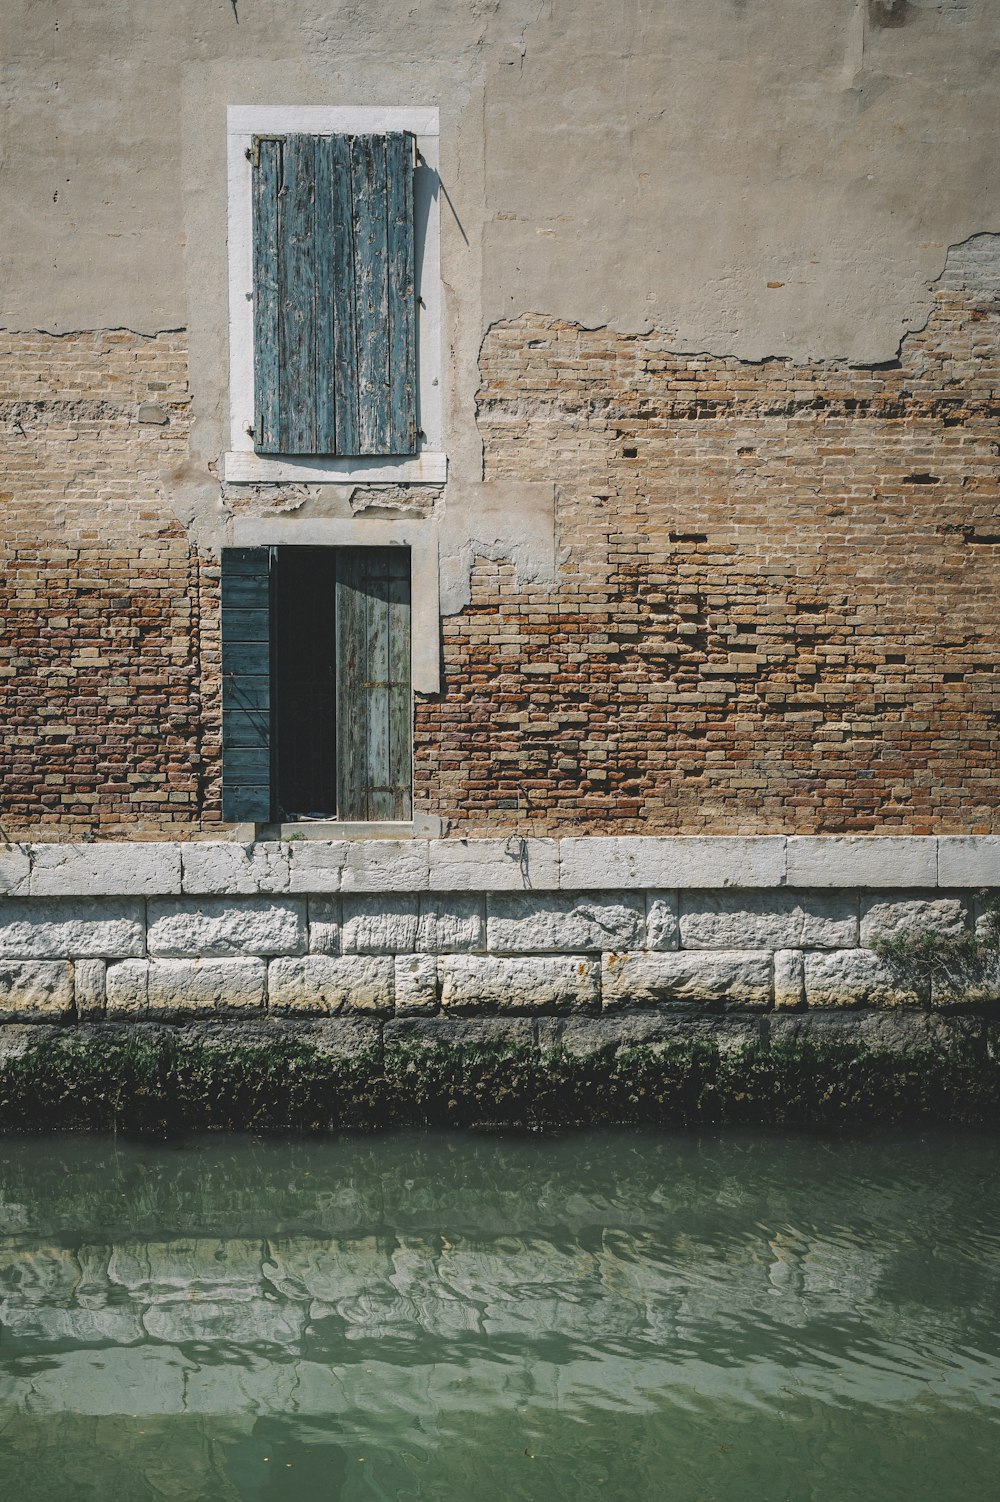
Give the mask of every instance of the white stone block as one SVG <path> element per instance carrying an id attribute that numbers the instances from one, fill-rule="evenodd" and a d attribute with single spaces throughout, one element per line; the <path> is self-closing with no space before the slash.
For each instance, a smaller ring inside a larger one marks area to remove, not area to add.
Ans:
<path id="1" fill-rule="evenodd" d="M 560 842 L 560 887 L 565 890 L 587 890 L 613 888 L 679 888 L 781 886 L 785 876 L 785 836 L 738 837 L 711 836 L 624 836 L 615 838 L 587 837 L 565 839 Z"/>
<path id="2" fill-rule="evenodd" d="M 799 890 L 771 888 L 756 892 L 683 892 L 680 902 L 680 944 L 685 949 L 731 949 L 834 948 L 855 946 L 858 941 L 858 898 L 854 893 L 806 892 Z"/>
<path id="3" fill-rule="evenodd" d="M 145 912 L 142 900 L 0 898 L 0 956 L 49 958 L 86 957 L 127 958 L 145 954 Z"/>
<path id="4" fill-rule="evenodd" d="M 147 942 L 150 955 L 210 957 L 291 954 L 304 953 L 308 945 L 304 901 L 287 898 L 249 897 L 231 899 L 207 897 L 149 901 Z"/>
<path id="5" fill-rule="evenodd" d="M 68 961 L 42 960 L 0 960 L 0 1021 L 33 1019 L 51 1021 L 70 1014 L 73 1003 L 73 985 L 72 966 Z"/>
<path id="6" fill-rule="evenodd" d="M 450 893 L 440 895 L 431 893 L 420 896 L 417 941 L 417 951 L 428 953 L 453 953 L 474 952 L 485 948 L 486 921 L 485 916 L 485 898 L 480 895 L 465 895 Z"/>
<path id="7" fill-rule="evenodd" d="M 833 952 L 812 951 L 805 955 L 805 984 L 807 1005 L 812 1008 L 869 1006 L 926 1005 L 929 1000 L 929 980 L 923 976 L 913 976 L 863 948 Z"/>
<path id="8" fill-rule="evenodd" d="M 26 893 L 29 889 L 30 865 L 29 848 L 21 845 L 7 845 L 0 848 L 0 893 L 16 894 L 22 891 Z"/>
<path id="9" fill-rule="evenodd" d="M 79 959 L 74 962 L 74 996 L 76 1013 L 79 1020 L 89 1020 L 103 1015 L 106 1001 L 106 962 L 102 959 Z"/>
<path id="10" fill-rule="evenodd" d="M 492 953 L 558 953 L 601 952 L 611 948 L 630 948 L 642 943 L 645 905 L 642 894 L 606 893 L 592 895 L 532 894 L 521 893 L 490 895 L 487 906 L 487 946 Z"/>
<path id="11" fill-rule="evenodd" d="M 877 897 L 862 897 L 860 935 L 862 945 L 869 946 L 876 940 L 897 938 L 908 933 L 932 933 L 956 937 L 967 931 L 970 920 L 970 905 L 959 897 L 938 895 L 935 891 L 916 894 L 904 892 L 886 893 Z"/>
<path id="12" fill-rule="evenodd" d="M 309 953 L 326 954 L 336 954 L 340 952 L 341 944 L 341 906 L 339 897 L 309 897 L 308 905 Z"/>
<path id="13" fill-rule="evenodd" d="M 177 959 L 125 960 L 108 966 L 107 977 L 107 1017 L 123 1016 L 146 1017 L 178 1015 L 208 1015 L 261 1010 L 265 1001 L 266 965 L 262 958 L 239 959 Z"/>
<path id="14" fill-rule="evenodd" d="M 182 845 L 182 890 L 188 895 L 244 895 L 288 892 L 290 877 L 289 845 L 276 842 L 264 842 L 249 845 L 223 842 L 193 842 Z"/>
<path id="15" fill-rule="evenodd" d="M 437 958 L 432 955 L 397 955 L 394 964 L 395 990 L 395 1012 L 397 1016 L 425 1015 L 436 1010 L 438 1004 L 437 985 Z"/>
<path id="16" fill-rule="evenodd" d="M 329 1015 L 345 1010 L 388 1013 L 392 1011 L 394 996 L 394 966 L 392 958 L 356 955 L 340 956 L 309 955 L 299 958 L 283 958 L 272 961 L 268 973 L 269 1009 L 275 1013 Z"/>
<path id="17" fill-rule="evenodd" d="M 938 836 L 938 885 L 942 887 L 959 887 L 1000 886 L 1000 836 L 943 836 Z"/>
<path id="18" fill-rule="evenodd" d="M 790 1010 L 797 1009 L 805 1005 L 806 996 L 805 991 L 804 956 L 800 949 L 778 949 L 773 956 L 774 976 L 774 1005 L 777 1010 Z"/>
<path id="19" fill-rule="evenodd" d="M 536 839 L 512 836 L 506 839 L 443 839 L 430 842 L 429 886 L 432 891 L 460 891 L 559 890 L 558 842 L 550 839 Z"/>
<path id="20" fill-rule="evenodd" d="M 418 906 L 416 894 L 389 893 L 361 896 L 343 896 L 342 901 L 342 921 L 341 944 L 344 953 L 392 954 L 401 952 L 410 953 L 416 949 L 418 922 Z"/>
<path id="21" fill-rule="evenodd" d="M 136 843 L 38 844 L 31 846 L 31 871 L 28 890 L 32 896 L 154 896 L 180 892 L 182 876 L 180 843 Z"/>
<path id="22" fill-rule="evenodd" d="M 791 887 L 928 887 L 937 884 L 937 842 L 934 836 L 789 836 L 787 843 L 787 885 Z"/>
<path id="23" fill-rule="evenodd" d="M 600 968 L 597 961 L 581 956 L 508 957 L 455 955 L 440 957 L 438 961 L 442 1007 L 453 1012 L 570 1011 L 593 1011 L 600 1005 Z"/>
<path id="24" fill-rule="evenodd" d="M 406 840 L 361 840 L 350 843 L 342 874 L 341 889 L 345 892 L 372 892 L 393 891 L 418 892 L 428 887 L 428 841 L 420 839 Z"/>
<path id="25" fill-rule="evenodd" d="M 770 1007 L 772 998 L 772 963 L 770 954 L 757 951 L 683 951 L 671 952 L 637 951 L 606 953 L 603 960 L 602 982 L 604 1006 L 609 1009 L 668 1003 L 703 1005 L 724 1003 L 738 1009 L 756 1010 Z"/>
<path id="26" fill-rule="evenodd" d="M 646 915 L 647 947 L 656 950 L 676 950 L 679 946 L 680 941 L 678 892 L 674 891 L 656 891 L 646 894 Z"/>
<path id="27" fill-rule="evenodd" d="M 350 846 L 348 841 L 316 841 L 303 839 L 290 841 L 288 845 L 290 866 L 289 871 L 289 892 L 326 893 L 339 891 L 344 867 Z"/>

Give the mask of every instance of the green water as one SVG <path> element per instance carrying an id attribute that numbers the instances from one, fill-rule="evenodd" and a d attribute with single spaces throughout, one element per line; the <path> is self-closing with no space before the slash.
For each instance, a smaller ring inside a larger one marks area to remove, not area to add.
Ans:
<path id="1" fill-rule="evenodd" d="M 216 1137 L 176 1148 L 84 1139 L 0 1142 L 0 1497 L 26 1502 L 277 1499 L 432 1499 L 436 1502 L 582 1502 L 758 1502 L 990 1499 L 1000 1496 L 1000 1229 L 995 1138 L 923 1134 L 846 1142 L 793 1136 L 593 1134 L 539 1141 L 420 1136 L 285 1144 Z"/>

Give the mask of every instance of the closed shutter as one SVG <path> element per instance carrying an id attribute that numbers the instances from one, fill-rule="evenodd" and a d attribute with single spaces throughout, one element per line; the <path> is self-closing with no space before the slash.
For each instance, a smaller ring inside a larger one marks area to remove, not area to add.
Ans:
<path id="1" fill-rule="evenodd" d="M 338 816 L 345 821 L 402 820 L 411 818 L 410 581 L 409 551 L 401 548 L 350 548 L 338 552 L 336 628 L 337 644 L 337 724 Z"/>
<path id="2" fill-rule="evenodd" d="M 267 822 L 271 816 L 270 562 L 269 548 L 235 548 L 222 550 L 222 618 L 223 820 L 234 822 Z"/>
<path id="3" fill-rule="evenodd" d="M 413 137 L 399 132 L 382 135 L 258 137 L 252 150 L 256 449 L 257 453 L 361 456 L 414 454 L 417 446 L 413 167 Z"/>

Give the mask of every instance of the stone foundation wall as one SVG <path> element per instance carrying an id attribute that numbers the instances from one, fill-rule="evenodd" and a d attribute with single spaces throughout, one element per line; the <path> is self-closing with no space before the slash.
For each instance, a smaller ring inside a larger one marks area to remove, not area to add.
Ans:
<path id="1" fill-rule="evenodd" d="M 1000 1002 L 1000 953 L 985 949 L 972 974 L 878 955 L 877 941 L 909 934 L 967 935 L 981 924 L 992 886 L 1000 886 L 1000 839 L 775 839 L 643 839 L 491 842 L 436 840 L 229 845 L 216 843 L 9 847 L 0 861 L 0 1017 L 7 1022 L 357 1016 L 392 1018 L 613 1016 L 638 1010 L 757 1014 L 857 1008 L 974 1009 Z"/>

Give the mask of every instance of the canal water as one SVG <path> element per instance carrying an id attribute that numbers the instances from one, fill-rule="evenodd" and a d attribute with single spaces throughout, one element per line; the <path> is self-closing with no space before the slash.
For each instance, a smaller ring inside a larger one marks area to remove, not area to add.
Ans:
<path id="1" fill-rule="evenodd" d="M 995 1138 L 924 1134 L 849 1140 L 758 1134 L 606 1134 L 539 1140 L 414 1136 L 282 1143 L 211 1137 L 175 1147 L 72 1138 L 0 1142 L 0 1496 L 23 1502 L 131 1502 L 135 1499 L 322 1502 L 428 1499 L 438 1502 L 855 1502 L 947 1502 L 1000 1496 L 1000 1205 Z"/>

